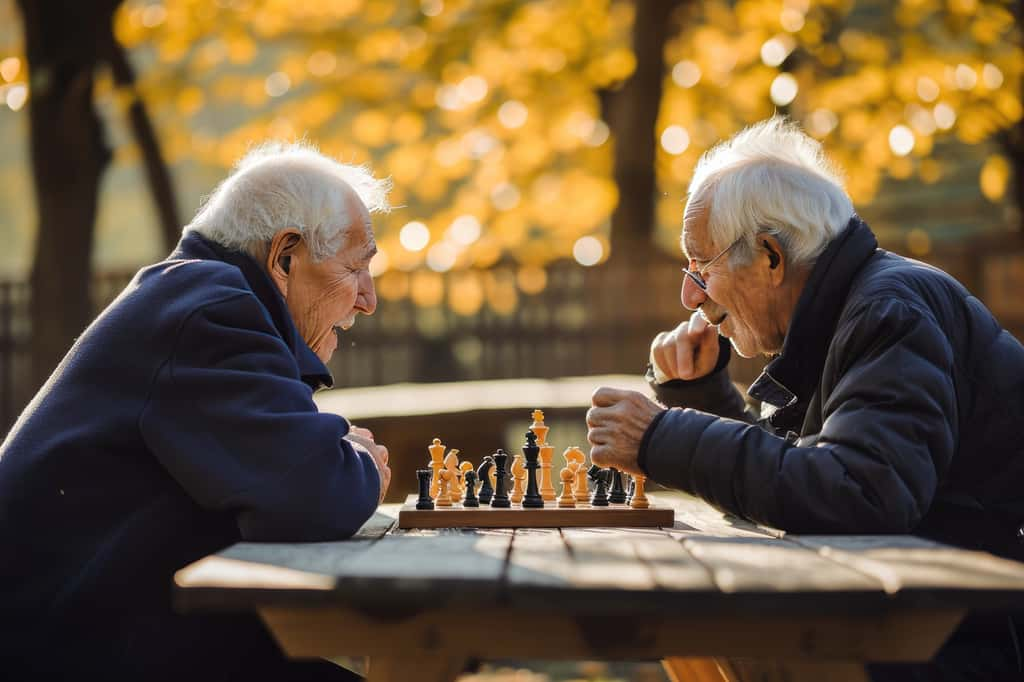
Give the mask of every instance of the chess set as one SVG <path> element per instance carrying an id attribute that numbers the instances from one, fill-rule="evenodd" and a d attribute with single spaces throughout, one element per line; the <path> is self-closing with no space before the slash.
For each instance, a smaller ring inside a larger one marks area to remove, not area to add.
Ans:
<path id="1" fill-rule="evenodd" d="M 459 528 L 656 527 L 671 526 L 674 521 L 674 510 L 651 503 L 645 493 L 645 476 L 631 476 L 628 489 L 623 480 L 627 475 L 614 469 L 602 469 L 593 465 L 586 468 L 586 455 L 579 447 L 571 446 L 562 453 L 566 465 L 560 470 L 561 494 L 556 493 L 552 476 L 554 447 L 547 442 L 549 427 L 545 425 L 543 411 L 534 409 L 521 454 L 511 457 L 501 449 L 484 457 L 477 468 L 469 461 L 458 461 L 459 449 L 449 449 L 436 437 L 427 448 L 430 455 L 429 468 L 417 469 L 418 494 L 409 496 L 399 512 L 398 528 Z"/>

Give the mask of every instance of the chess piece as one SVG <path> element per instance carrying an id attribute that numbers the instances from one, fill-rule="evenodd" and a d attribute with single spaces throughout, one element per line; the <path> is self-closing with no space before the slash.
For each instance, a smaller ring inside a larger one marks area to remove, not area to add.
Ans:
<path id="1" fill-rule="evenodd" d="M 560 508 L 574 508 L 576 505 L 576 498 L 573 489 L 576 477 L 576 470 L 580 466 L 576 461 L 567 462 L 567 466 L 560 470 L 560 478 L 562 485 L 562 492 L 556 504 Z"/>
<path id="2" fill-rule="evenodd" d="M 572 446 L 562 454 L 568 464 L 570 459 L 578 464 L 575 470 L 576 479 L 575 492 L 575 497 L 577 502 L 587 502 L 589 499 L 589 492 L 586 479 L 585 456 L 578 446 Z"/>
<path id="3" fill-rule="evenodd" d="M 477 476 L 481 482 L 481 486 L 479 492 L 479 500 L 481 504 L 490 505 L 494 491 L 492 477 L 495 466 L 492 456 L 488 455 L 483 458 L 477 472 Z"/>
<path id="4" fill-rule="evenodd" d="M 625 503 L 628 505 L 631 504 L 635 490 L 636 485 L 636 481 L 634 476 L 630 475 L 629 482 L 627 489 L 628 490 Z"/>
<path id="5" fill-rule="evenodd" d="M 449 482 L 449 500 L 452 504 L 461 501 L 462 493 L 462 489 L 460 481 L 461 472 L 459 468 L 459 463 L 458 456 L 459 450 L 452 448 L 444 458 L 444 470 L 448 475 L 447 479 Z"/>
<path id="6" fill-rule="evenodd" d="M 506 481 L 507 473 L 506 468 L 508 461 L 508 454 L 500 449 L 493 456 L 495 467 L 495 474 L 496 480 L 494 493 L 491 502 L 491 506 L 497 508 L 507 508 L 512 506 L 506 491 Z"/>
<path id="7" fill-rule="evenodd" d="M 514 504 L 518 504 L 523 501 L 526 485 L 526 469 L 524 463 L 523 456 L 519 454 L 513 455 L 513 460 L 510 468 L 513 482 L 513 487 L 510 496 L 510 501 Z"/>
<path id="8" fill-rule="evenodd" d="M 466 460 L 461 462 L 459 465 L 459 477 L 461 494 L 464 495 L 466 491 L 466 473 L 473 471 L 474 467 L 470 461 Z"/>
<path id="9" fill-rule="evenodd" d="M 599 475 L 595 477 L 592 477 L 596 484 L 595 490 L 590 500 L 590 504 L 593 506 L 609 506 L 609 500 L 607 494 L 607 482 L 605 476 Z"/>
<path id="10" fill-rule="evenodd" d="M 470 468 L 464 472 L 464 482 L 465 494 L 463 502 L 463 506 L 468 508 L 480 506 L 479 500 L 476 494 L 476 473 L 473 469 L 470 463 Z M 462 463 L 467 464 L 468 462 Z"/>
<path id="11" fill-rule="evenodd" d="M 527 480 L 526 492 L 522 503 L 524 508 L 544 508 L 544 501 L 539 492 L 538 487 L 537 472 L 539 468 L 539 455 L 540 449 L 537 443 L 537 436 L 532 430 L 525 433 L 526 441 L 522 448 L 523 454 L 526 460 Z"/>
<path id="12" fill-rule="evenodd" d="M 644 509 L 649 507 L 649 501 L 645 492 L 645 485 L 646 477 L 642 475 L 636 475 L 634 478 L 635 491 L 630 504 L 631 507 L 637 509 Z"/>
<path id="13" fill-rule="evenodd" d="M 441 442 L 439 438 L 434 438 L 431 445 L 427 447 L 430 454 L 430 467 L 432 470 L 432 476 L 429 493 L 432 498 L 436 498 L 438 494 L 440 480 L 439 479 L 439 472 L 444 466 L 443 461 L 445 446 Z"/>
<path id="14" fill-rule="evenodd" d="M 448 507 L 452 506 L 451 490 L 451 486 L 453 478 L 452 473 L 446 469 L 442 469 L 438 474 L 439 480 L 438 493 L 434 504 L 439 507 Z"/>
<path id="15" fill-rule="evenodd" d="M 537 443 L 539 447 L 540 471 L 539 492 L 544 501 L 556 501 L 556 493 L 552 478 L 552 462 L 554 447 L 548 444 L 546 439 L 549 429 L 544 423 L 544 412 L 538 409 L 532 413 L 534 421 L 530 428 L 537 437 Z"/>
<path id="16" fill-rule="evenodd" d="M 622 472 L 614 468 L 610 468 L 612 484 L 611 490 L 608 496 L 609 502 L 615 504 L 624 504 L 626 501 L 626 492 L 623 483 Z"/>
<path id="17" fill-rule="evenodd" d="M 434 509 L 434 504 L 429 493 L 433 471 L 429 469 L 420 469 L 416 471 L 418 480 L 419 496 L 416 505 L 416 510 L 430 510 Z"/>

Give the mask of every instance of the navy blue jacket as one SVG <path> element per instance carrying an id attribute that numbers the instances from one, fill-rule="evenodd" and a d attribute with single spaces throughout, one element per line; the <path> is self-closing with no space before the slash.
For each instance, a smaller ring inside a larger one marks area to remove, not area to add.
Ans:
<path id="1" fill-rule="evenodd" d="M 318 413 L 311 394 L 332 381 L 326 368 L 300 337 L 281 296 L 256 261 L 188 233 L 168 260 L 141 270 L 113 303 L 85 331 L 21 416 L 0 449 L 0 664 L 26 663 L 37 645 L 42 655 L 28 664 L 46 676 L 83 675 L 92 662 L 108 678 L 150 678 L 162 665 L 181 664 L 181 657 L 202 658 L 203 619 L 174 616 L 169 593 L 174 570 L 238 541 L 324 541 L 349 537 L 372 515 L 381 485 L 374 462 L 343 439 L 350 426 L 341 416 Z"/>
<path id="2" fill-rule="evenodd" d="M 661 414 L 647 430 L 641 450 L 641 464 L 653 479 L 698 495 L 722 509 L 757 522 L 798 533 L 916 533 L 956 544 L 1024 559 L 1016 530 L 1024 520 L 1024 444 L 1018 431 L 1024 420 L 1024 347 L 997 323 L 988 310 L 960 284 L 939 269 L 880 250 L 869 228 L 856 216 L 818 259 L 797 304 L 782 350 L 747 391 L 763 403 L 762 419 L 754 425 L 727 374 L 728 346 L 724 344 L 717 371 L 701 380 L 653 385 L 661 401 L 675 408 Z"/>

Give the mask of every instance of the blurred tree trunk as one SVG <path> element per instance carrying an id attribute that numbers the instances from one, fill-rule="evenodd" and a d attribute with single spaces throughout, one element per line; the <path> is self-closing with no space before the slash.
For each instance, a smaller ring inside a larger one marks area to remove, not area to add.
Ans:
<path id="1" fill-rule="evenodd" d="M 1001 131 L 997 137 L 998 141 L 1010 163 L 1013 175 L 1011 179 L 1012 184 L 1009 189 L 1017 211 L 1017 223 L 1016 227 L 1018 234 L 1024 235 L 1024 118 L 1015 124 Z M 1018 40 L 1023 43 L 1017 46 L 1024 48 L 1024 0 L 1015 0 L 1010 7 L 1016 20 Z M 1024 78 L 1019 78 L 1016 85 L 1018 93 L 1024 92 Z"/>
<path id="2" fill-rule="evenodd" d="M 103 138 L 101 123 L 93 105 L 94 70 L 100 55 L 96 39 L 110 23 L 118 1 L 68 3 L 61 0 L 17 0 L 23 17 L 31 96 L 29 105 L 30 145 L 38 225 L 31 278 L 32 296 L 31 300 L 33 383 L 41 385 L 91 317 L 90 290 L 90 263 L 100 179 L 112 156 Z"/>
<path id="3" fill-rule="evenodd" d="M 619 200 L 611 220 L 611 259 L 644 260 L 650 258 L 654 250 L 653 237 L 656 225 L 656 124 L 661 102 L 663 80 L 665 71 L 664 50 L 672 30 L 671 18 L 676 9 L 693 0 L 634 0 L 635 16 L 632 34 L 636 65 L 633 75 L 617 91 L 604 93 L 602 100 L 604 116 L 612 131 L 615 144 L 614 151 L 613 174 L 619 193 Z"/>
<path id="4" fill-rule="evenodd" d="M 109 63 L 118 86 L 134 90 L 135 76 L 122 47 L 115 40 L 112 29 L 113 15 L 122 0 L 98 0 L 69 3 L 62 0 L 17 0 L 23 19 L 30 84 L 30 144 L 38 225 L 31 279 L 32 365 L 33 389 L 41 385 L 91 318 L 93 310 L 90 294 L 92 253 L 100 183 L 111 156 L 93 100 L 94 75 L 99 64 Z M 154 130 L 142 102 L 136 96 L 129 109 L 129 121 L 140 148 L 162 228 L 163 240 L 168 249 L 176 243 L 180 226 L 169 173 L 161 155 Z"/>

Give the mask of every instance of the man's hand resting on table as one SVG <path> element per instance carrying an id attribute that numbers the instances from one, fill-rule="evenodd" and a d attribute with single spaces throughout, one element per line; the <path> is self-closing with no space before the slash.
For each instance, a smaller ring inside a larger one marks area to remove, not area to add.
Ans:
<path id="1" fill-rule="evenodd" d="M 591 444 L 591 462 L 602 468 L 613 467 L 621 471 L 633 474 L 644 474 L 637 462 L 640 445 L 644 434 L 654 417 L 666 409 L 639 392 L 603 387 L 599 387 L 592 396 L 592 406 L 587 413 L 588 439 Z"/>
<path id="2" fill-rule="evenodd" d="M 361 427 L 351 426 L 349 432 L 345 437 L 357 450 L 364 450 L 370 455 L 377 467 L 381 482 L 379 503 L 384 500 L 391 478 L 391 471 L 388 465 L 389 455 L 388 450 L 385 446 L 375 443 L 372 432 Z"/>
<path id="3" fill-rule="evenodd" d="M 660 332 L 651 343 L 650 358 L 655 380 L 659 385 L 673 379 L 693 380 L 698 379 L 711 373 L 719 359 L 719 346 L 717 328 L 709 324 L 700 311 L 695 311 L 688 320 L 683 322 L 670 332 Z"/>

